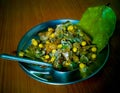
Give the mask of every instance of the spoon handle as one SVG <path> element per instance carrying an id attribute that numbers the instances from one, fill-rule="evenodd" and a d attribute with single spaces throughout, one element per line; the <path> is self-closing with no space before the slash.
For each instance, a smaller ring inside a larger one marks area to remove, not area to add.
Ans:
<path id="1" fill-rule="evenodd" d="M 32 64 L 40 65 L 52 67 L 52 64 L 44 62 L 33 60 L 25 58 L 23 58 L 11 55 L 7 54 L 0 54 L 0 58 L 4 59 L 9 60 L 17 61 L 25 63 Z"/>

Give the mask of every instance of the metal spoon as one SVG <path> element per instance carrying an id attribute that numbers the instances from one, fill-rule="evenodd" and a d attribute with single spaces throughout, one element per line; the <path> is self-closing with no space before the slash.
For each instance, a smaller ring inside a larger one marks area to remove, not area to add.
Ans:
<path id="1" fill-rule="evenodd" d="M 44 74 L 48 74 L 52 76 L 54 81 L 61 83 L 61 82 L 64 83 L 62 82 L 66 83 L 64 82 L 69 82 L 80 78 L 80 73 L 78 69 L 76 69 L 72 71 L 66 71 L 66 72 L 55 70 L 52 66 L 52 64 L 44 62 L 33 60 L 25 58 L 22 58 L 20 57 L 7 54 L 0 54 L 0 58 L 8 60 L 18 61 L 23 63 L 34 64 L 39 65 L 46 66 L 51 69 L 46 69 L 48 70 L 44 69 L 40 71 L 33 71 L 33 70 L 29 72 L 33 73 Z"/>
<path id="2" fill-rule="evenodd" d="M 44 65 L 47 66 L 52 67 L 52 64 L 40 61 L 28 59 L 26 58 L 22 58 L 20 57 L 7 54 L 0 54 L 0 58 L 8 60 L 10 60 L 22 62 L 30 64 L 40 65 Z"/>

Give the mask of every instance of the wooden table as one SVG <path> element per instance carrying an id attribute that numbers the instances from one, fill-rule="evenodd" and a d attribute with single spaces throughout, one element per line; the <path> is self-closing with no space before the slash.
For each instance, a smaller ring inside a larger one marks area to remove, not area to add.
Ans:
<path id="1" fill-rule="evenodd" d="M 38 24 L 49 20 L 65 18 L 76 19 L 80 19 L 83 13 L 86 9 L 87 7 L 91 6 L 95 6 L 108 3 L 109 1 L 111 4 L 111 6 L 114 10 L 116 12 L 117 18 L 116 30 L 115 30 L 114 34 L 110 40 L 110 48 L 111 50 L 109 59 L 107 63 L 101 71 L 93 77 L 85 81 L 70 85 L 57 86 L 53 85 L 44 84 L 37 81 L 31 78 L 27 75 L 23 71 L 19 66 L 17 62 L 9 61 L 1 59 L 0 60 L 0 93 L 116 93 L 116 91 L 120 91 L 118 87 L 120 80 L 120 71 L 119 73 L 120 64 L 119 59 L 120 61 L 120 46 L 119 42 L 120 38 L 120 4 L 119 0 L 0 0 L 0 53 L 5 53 L 12 54 L 14 55 L 17 48 L 17 46 L 19 42 L 22 37 L 29 29 Z"/>

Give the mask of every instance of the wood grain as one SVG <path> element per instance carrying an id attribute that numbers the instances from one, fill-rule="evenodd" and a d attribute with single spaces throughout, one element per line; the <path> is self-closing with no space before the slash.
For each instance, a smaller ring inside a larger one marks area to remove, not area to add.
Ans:
<path id="1" fill-rule="evenodd" d="M 115 33 L 114 34 L 110 41 L 110 46 L 111 50 L 109 59 L 106 65 L 105 66 L 98 74 L 91 78 L 85 81 L 78 83 L 70 85 L 63 86 L 59 86 L 44 84 L 34 80 L 27 75 L 26 74 L 19 66 L 18 64 L 12 61 L 9 61 L 0 59 L 0 93 L 109 93 L 107 92 L 112 93 L 116 91 L 120 91 L 117 85 L 118 84 L 119 84 L 120 79 L 119 68 L 120 62 L 119 64 L 120 58 L 120 51 L 119 47 L 120 47 L 119 41 L 120 37 L 120 8 L 120 4 L 119 0 L 0 0 L 0 53 L 1 53 L 15 54 L 16 49 L 19 42 L 23 35 L 30 29 L 34 26 L 41 23 L 49 20 L 65 18 L 76 19 L 80 19 L 84 11 L 90 6 L 95 6 L 108 3 L 109 2 L 111 3 L 111 7 L 113 8 L 116 13 L 117 17 L 117 21 Z"/>

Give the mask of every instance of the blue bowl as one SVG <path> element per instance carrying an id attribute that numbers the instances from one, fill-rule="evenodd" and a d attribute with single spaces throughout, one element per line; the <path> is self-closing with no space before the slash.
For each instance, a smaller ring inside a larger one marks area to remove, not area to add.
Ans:
<path id="1" fill-rule="evenodd" d="M 85 77 L 79 77 L 78 79 L 76 74 L 74 77 L 69 77 L 70 79 L 70 81 L 64 82 L 62 82 L 58 80 L 54 80 L 53 76 L 49 73 L 49 68 L 44 69 L 39 67 L 40 66 L 33 65 L 29 65 L 25 63 L 20 63 L 19 61 L 19 65 L 23 70 L 27 74 L 32 78 L 40 82 L 53 85 L 65 85 L 72 84 L 86 80 L 91 77 L 98 73 L 104 66 L 108 59 L 109 55 L 109 45 L 107 45 L 99 54 L 97 59 L 95 63 L 89 66 L 89 70 L 85 75 Z M 48 27 L 52 27 L 55 28 L 56 26 L 57 25 L 65 22 L 68 21 L 73 22 L 71 23 L 75 24 L 79 22 L 79 20 L 67 19 L 60 19 L 56 20 L 53 20 L 42 23 L 35 26 L 31 29 L 24 35 L 20 41 L 18 46 L 17 51 L 19 54 L 19 51 L 26 49 L 31 43 L 31 39 L 34 38 L 39 38 L 38 33 L 42 31 L 46 31 Z"/>

